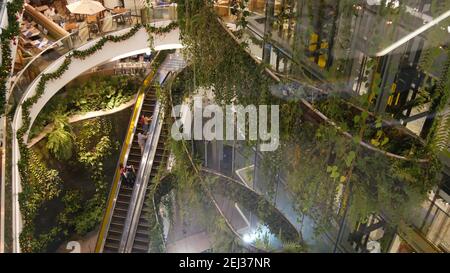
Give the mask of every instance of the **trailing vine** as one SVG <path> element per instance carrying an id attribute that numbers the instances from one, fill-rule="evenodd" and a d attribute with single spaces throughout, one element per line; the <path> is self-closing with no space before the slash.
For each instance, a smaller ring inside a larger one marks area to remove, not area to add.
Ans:
<path id="1" fill-rule="evenodd" d="M 24 252 L 38 252 L 42 250 L 52 237 L 51 234 L 42 235 L 38 238 L 35 238 L 34 220 L 37 214 L 39 209 L 43 203 L 54 199 L 60 195 L 62 182 L 57 171 L 55 170 L 49 170 L 44 163 L 35 152 L 31 151 L 28 153 L 29 158 L 27 172 L 28 182 L 19 195 L 19 201 L 21 205 L 21 209 L 23 218 L 23 229 L 19 238 L 23 253 Z M 22 177 L 26 174 L 22 173 Z"/>
<path id="2" fill-rule="evenodd" d="M 162 35 L 169 32 L 178 27 L 178 22 L 172 22 L 167 25 L 163 27 L 158 27 L 152 26 L 151 24 L 147 24 L 146 23 L 145 28 L 149 36 L 149 46 L 153 51 L 153 35 Z"/>
<path id="3" fill-rule="evenodd" d="M 0 68 L 0 115 L 4 114 L 5 110 L 8 77 L 10 76 L 12 67 L 11 46 L 11 41 L 15 46 L 16 42 L 16 38 L 20 33 L 20 29 L 18 13 L 22 11 L 24 0 L 14 0 L 7 3 L 6 6 L 8 22 L 8 26 L 6 29 L 2 29 L 2 33 L 0 35 L 1 44 L 1 48 L 2 54 L 1 53 L 2 62 Z"/>
<path id="4" fill-rule="evenodd" d="M 266 68 L 264 64 L 258 65 L 245 50 L 245 44 L 238 44 L 226 31 L 218 20 L 218 16 L 214 11 L 210 3 L 205 3 L 201 1 L 179 0 L 177 9 L 183 46 L 183 50 L 192 64 L 194 79 L 194 87 L 202 87 L 213 90 L 216 102 L 220 104 L 228 104 L 233 101 L 244 105 L 261 103 L 265 105 L 269 95 L 268 87 L 271 81 L 264 72 Z"/>

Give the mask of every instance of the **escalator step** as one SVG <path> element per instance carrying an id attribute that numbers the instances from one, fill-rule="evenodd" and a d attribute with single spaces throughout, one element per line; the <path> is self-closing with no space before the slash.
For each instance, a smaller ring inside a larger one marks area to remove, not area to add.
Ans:
<path id="1" fill-rule="evenodd" d="M 140 234 L 138 235 L 136 235 L 134 240 L 135 242 L 139 242 L 148 243 L 149 241 L 148 235 L 144 235 Z"/>

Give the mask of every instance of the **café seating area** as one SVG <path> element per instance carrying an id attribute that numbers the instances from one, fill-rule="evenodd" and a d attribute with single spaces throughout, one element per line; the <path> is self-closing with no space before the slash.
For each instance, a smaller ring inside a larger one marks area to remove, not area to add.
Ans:
<path id="1" fill-rule="evenodd" d="M 26 62 L 52 46 L 60 39 L 64 39 L 71 34 L 71 43 L 83 43 L 100 35 L 114 30 L 117 26 L 124 25 L 130 25 L 134 22 L 130 10 L 120 6 L 109 8 L 104 7 L 100 12 L 93 14 L 88 14 L 72 13 L 67 6 L 78 1 L 70 0 L 29 0 L 25 5 L 25 10 L 21 27 L 21 34 L 18 40 L 18 53 L 16 59 L 16 70 L 22 69 Z"/>

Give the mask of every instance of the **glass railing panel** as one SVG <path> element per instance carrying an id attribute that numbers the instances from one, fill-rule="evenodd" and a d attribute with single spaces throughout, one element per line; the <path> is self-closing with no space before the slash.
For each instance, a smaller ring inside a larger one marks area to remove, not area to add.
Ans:
<path id="1" fill-rule="evenodd" d="M 164 5 L 160 5 L 152 7 L 149 12 L 149 17 L 150 21 L 157 21 L 172 20 L 176 20 L 177 18 L 177 8 L 176 4 L 166 4 Z"/>
<path id="2" fill-rule="evenodd" d="M 54 42 L 53 44 L 33 57 L 33 59 L 13 78 L 10 101 L 13 102 L 18 103 L 20 99 L 31 83 L 51 64 L 65 54 L 70 51 L 73 47 L 72 39 L 74 38 L 70 35 Z"/>

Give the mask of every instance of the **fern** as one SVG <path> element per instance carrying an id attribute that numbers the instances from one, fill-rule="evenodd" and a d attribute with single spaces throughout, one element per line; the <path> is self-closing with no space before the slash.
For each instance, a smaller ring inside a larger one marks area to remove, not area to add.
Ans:
<path id="1" fill-rule="evenodd" d="M 71 129 L 66 116 L 59 115 L 55 117 L 54 124 L 54 129 L 48 136 L 46 147 L 54 156 L 57 160 L 67 160 L 72 157 L 73 147 L 73 138 Z"/>
<path id="2" fill-rule="evenodd" d="M 450 109 L 448 106 L 447 109 L 445 113 L 436 121 L 437 125 L 437 127 L 435 135 L 433 141 L 432 147 L 434 147 L 437 152 L 444 152 L 450 148 Z"/>

